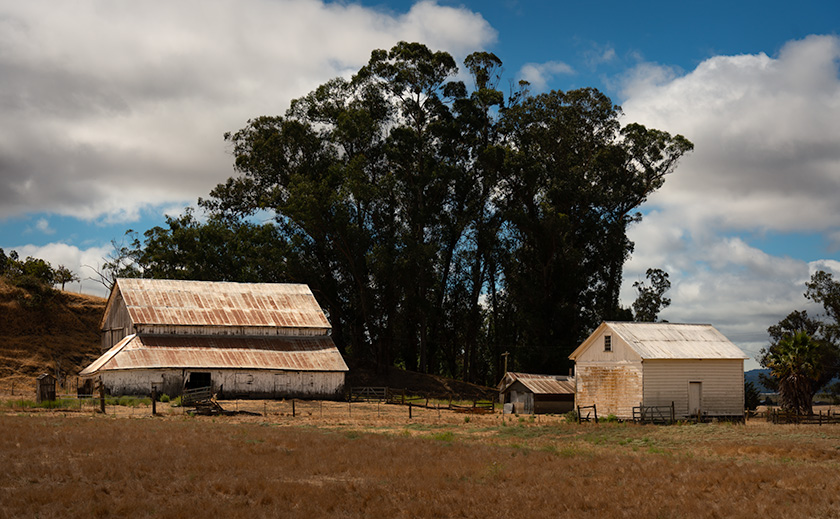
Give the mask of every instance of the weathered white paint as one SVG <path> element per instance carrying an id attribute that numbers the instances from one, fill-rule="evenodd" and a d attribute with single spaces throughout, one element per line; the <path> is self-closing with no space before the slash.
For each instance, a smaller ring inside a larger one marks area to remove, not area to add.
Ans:
<path id="1" fill-rule="evenodd" d="M 699 400 L 701 413 L 713 416 L 737 416 L 742 414 L 744 409 L 744 386 L 743 359 L 708 359 L 704 360 L 645 360 L 644 365 L 644 405 L 670 405 L 674 402 L 676 416 L 684 417 L 696 414 L 690 407 L 689 399 L 690 383 L 701 382 Z"/>
<path id="2" fill-rule="evenodd" d="M 599 416 L 605 417 L 611 414 L 624 419 L 631 419 L 633 415 L 632 409 L 640 403 L 642 395 L 643 383 L 643 371 L 642 362 L 624 361 L 613 362 L 576 362 L 576 388 L 575 403 L 579 406 L 586 406 L 595 405 Z"/>
<path id="3" fill-rule="evenodd" d="M 691 382 L 700 382 L 699 407 L 701 413 L 711 416 L 741 416 L 744 408 L 743 358 L 716 359 L 642 359 L 638 352 L 611 328 L 608 323 L 604 323 L 575 352 L 576 405 L 582 406 L 595 405 L 599 416 L 614 415 L 623 419 L 632 419 L 635 406 L 669 406 L 674 403 L 676 417 L 686 417 L 692 414 L 689 402 L 689 386 Z M 604 351 L 604 335 L 611 335 L 612 351 Z M 631 323 L 620 323 L 625 327 Z"/>
<path id="4" fill-rule="evenodd" d="M 342 396 L 344 388 L 344 372 L 308 372 L 265 370 L 257 370 L 145 369 L 102 371 L 101 376 L 108 393 L 115 396 L 128 395 L 149 395 L 154 384 L 160 393 L 176 396 L 181 394 L 191 372 L 210 373 L 212 391 L 222 398 L 246 397 L 251 398 L 307 398 L 334 399 Z"/>

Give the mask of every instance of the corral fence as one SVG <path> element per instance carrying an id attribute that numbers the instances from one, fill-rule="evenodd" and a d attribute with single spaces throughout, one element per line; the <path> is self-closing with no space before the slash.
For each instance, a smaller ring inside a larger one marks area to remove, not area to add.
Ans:
<path id="1" fill-rule="evenodd" d="M 578 423 L 594 421 L 597 425 L 598 421 L 598 418 L 596 406 L 595 404 L 588 406 L 577 406 L 577 417 Z"/>
<path id="2" fill-rule="evenodd" d="M 767 409 L 766 416 L 767 421 L 776 424 L 814 424 L 818 425 L 829 424 L 840 424 L 840 412 L 836 411 L 828 410 L 824 412 L 821 410 L 815 413 L 809 415 L 805 414 L 799 414 L 779 409 Z"/>
<path id="3" fill-rule="evenodd" d="M 378 402 L 430 409 L 445 409 L 457 412 L 474 413 L 494 413 L 496 405 L 496 392 L 485 395 L 485 399 L 460 400 L 453 398 L 453 394 L 418 394 L 410 393 L 403 389 L 397 389 L 386 387 L 351 387 L 348 393 L 348 401 Z"/>
<path id="4" fill-rule="evenodd" d="M 646 406 L 642 405 L 633 407 L 633 419 L 634 423 L 671 424 L 675 423 L 675 405 L 673 401 L 670 406 Z"/>

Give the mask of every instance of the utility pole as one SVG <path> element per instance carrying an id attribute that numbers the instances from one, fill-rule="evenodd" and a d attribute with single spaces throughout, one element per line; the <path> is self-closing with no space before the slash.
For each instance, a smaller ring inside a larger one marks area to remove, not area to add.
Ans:
<path id="1" fill-rule="evenodd" d="M 505 352 L 500 355 L 504 358 L 504 369 L 503 376 L 507 374 L 508 370 L 508 357 L 510 354 L 509 352 Z"/>

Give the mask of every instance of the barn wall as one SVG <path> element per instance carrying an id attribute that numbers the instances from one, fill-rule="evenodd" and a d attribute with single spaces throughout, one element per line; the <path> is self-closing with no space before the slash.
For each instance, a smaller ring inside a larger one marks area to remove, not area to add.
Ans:
<path id="1" fill-rule="evenodd" d="M 211 373 L 212 389 L 221 398 L 313 398 L 334 399 L 343 397 L 345 372 L 307 372 L 267 370 L 171 369 L 138 369 L 104 371 L 101 376 L 109 393 L 114 396 L 129 395 L 150 395 L 152 384 L 157 386 L 160 392 L 173 396 L 180 395 L 190 372 Z"/>
<path id="2" fill-rule="evenodd" d="M 739 359 L 718 360 L 706 359 L 704 360 L 648 360 L 644 362 L 644 405 L 670 405 L 674 402 L 676 416 L 684 417 L 688 415 L 688 390 L 689 382 L 702 382 L 701 411 L 710 415 L 737 416 L 744 414 L 744 383 L 743 360 Z"/>
<path id="3" fill-rule="evenodd" d="M 611 414 L 623 419 L 632 419 L 632 408 L 639 405 L 642 400 L 642 361 L 596 362 L 581 362 L 579 359 L 576 363 L 576 391 L 575 404 L 581 406 L 596 405 L 597 415 L 605 417 Z"/>
<path id="4" fill-rule="evenodd" d="M 325 336 L 329 335 L 330 328 L 293 328 L 242 326 L 215 326 L 207 325 L 197 326 L 153 324 L 142 324 L 137 326 L 137 333 L 153 335 L 167 335 L 234 336 L 285 336 L 302 337 Z"/>
<path id="5" fill-rule="evenodd" d="M 101 339 L 101 350 L 103 353 L 111 348 L 123 338 L 135 332 L 127 309 L 121 293 L 118 290 L 114 295 L 110 310 L 106 316 L 103 325 Z"/>

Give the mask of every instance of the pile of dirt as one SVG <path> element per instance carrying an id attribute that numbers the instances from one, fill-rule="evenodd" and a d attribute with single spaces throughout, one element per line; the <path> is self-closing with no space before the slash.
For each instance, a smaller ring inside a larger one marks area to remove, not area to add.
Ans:
<path id="1" fill-rule="evenodd" d="M 37 300 L 28 292 L 10 284 L 0 277 L 0 389 L 11 384 L 32 384 L 35 376 L 44 372 L 66 376 L 73 376 L 100 355 L 100 338 L 99 325 L 104 312 L 106 300 L 98 297 L 59 291 L 53 291 Z"/>

